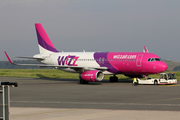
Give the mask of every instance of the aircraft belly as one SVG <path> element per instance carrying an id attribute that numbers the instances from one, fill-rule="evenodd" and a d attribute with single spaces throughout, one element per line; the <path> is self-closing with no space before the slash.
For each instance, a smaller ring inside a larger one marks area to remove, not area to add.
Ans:
<path id="1" fill-rule="evenodd" d="M 73 69 L 67 68 L 58 68 L 58 70 L 61 70 L 67 72 L 76 73 L 78 72 Z"/>

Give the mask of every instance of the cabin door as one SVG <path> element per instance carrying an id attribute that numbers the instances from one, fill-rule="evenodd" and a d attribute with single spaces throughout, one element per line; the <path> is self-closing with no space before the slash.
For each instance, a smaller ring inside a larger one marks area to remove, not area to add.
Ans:
<path id="1" fill-rule="evenodd" d="M 141 67 L 141 63 L 143 56 L 143 54 L 139 54 L 137 59 L 136 62 L 136 66 Z"/>

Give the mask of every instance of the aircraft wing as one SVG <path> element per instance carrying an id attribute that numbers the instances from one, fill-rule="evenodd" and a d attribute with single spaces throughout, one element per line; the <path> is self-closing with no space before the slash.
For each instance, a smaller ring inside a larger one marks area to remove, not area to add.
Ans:
<path id="1" fill-rule="evenodd" d="M 43 58 L 39 58 L 31 57 L 25 57 L 19 56 L 15 56 L 15 58 L 23 58 L 30 59 L 41 60 L 45 60 Z"/>
<path id="2" fill-rule="evenodd" d="M 93 69 L 102 70 L 103 71 L 109 69 L 106 67 L 92 67 L 78 66 L 64 66 L 54 65 L 40 64 L 22 64 L 14 63 L 10 58 L 6 52 L 5 50 L 4 52 L 9 62 L 10 63 L 14 65 L 27 66 L 31 66 L 46 67 L 51 67 L 60 68 L 64 68 L 79 69 Z M 37 58 L 29 57 L 17 57 L 20 58 L 26 58 L 35 59 Z M 36 59 L 40 59 L 42 58 L 38 58 Z"/>

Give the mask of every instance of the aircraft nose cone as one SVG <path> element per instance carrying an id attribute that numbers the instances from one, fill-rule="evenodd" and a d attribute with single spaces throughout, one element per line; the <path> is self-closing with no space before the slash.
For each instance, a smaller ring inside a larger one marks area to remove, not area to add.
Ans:
<path id="1" fill-rule="evenodd" d="M 161 63 L 157 64 L 155 64 L 157 65 L 153 67 L 155 68 L 157 73 L 160 73 L 166 71 L 168 67 L 166 63 L 162 61 Z"/>
<path id="2" fill-rule="evenodd" d="M 162 72 L 166 71 L 168 67 L 166 63 L 163 64 L 161 70 L 162 68 Z"/>
<path id="3" fill-rule="evenodd" d="M 166 65 L 163 66 L 163 67 L 165 71 L 167 70 L 168 66 Z"/>

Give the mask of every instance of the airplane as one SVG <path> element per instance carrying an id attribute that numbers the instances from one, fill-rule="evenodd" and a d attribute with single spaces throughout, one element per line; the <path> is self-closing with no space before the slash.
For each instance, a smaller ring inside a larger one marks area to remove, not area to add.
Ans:
<path id="1" fill-rule="evenodd" d="M 125 76 L 134 77 L 140 77 L 138 78 L 151 74 L 155 74 L 160 73 L 166 71 L 168 67 L 166 63 L 157 55 L 149 52 L 146 47 L 145 45 L 144 48 L 144 52 L 84 52 L 86 51 L 80 52 L 60 52 L 55 48 L 43 27 L 40 23 L 35 23 L 35 26 L 36 30 L 39 49 L 39 54 L 37 54 L 32 57 L 19 57 L 17 58 L 22 58 L 33 59 L 38 61 L 42 64 L 18 64 L 13 62 L 5 51 L 4 51 L 9 63 L 16 65 L 36 66 L 43 67 L 52 67 L 63 71 L 70 72 L 74 72 L 79 73 L 80 84 L 87 84 L 90 82 L 102 81 L 104 77 L 104 75 L 114 75 L 109 78 L 110 83 L 111 82 L 117 82 L 118 80 L 117 74 L 124 74 Z"/>

